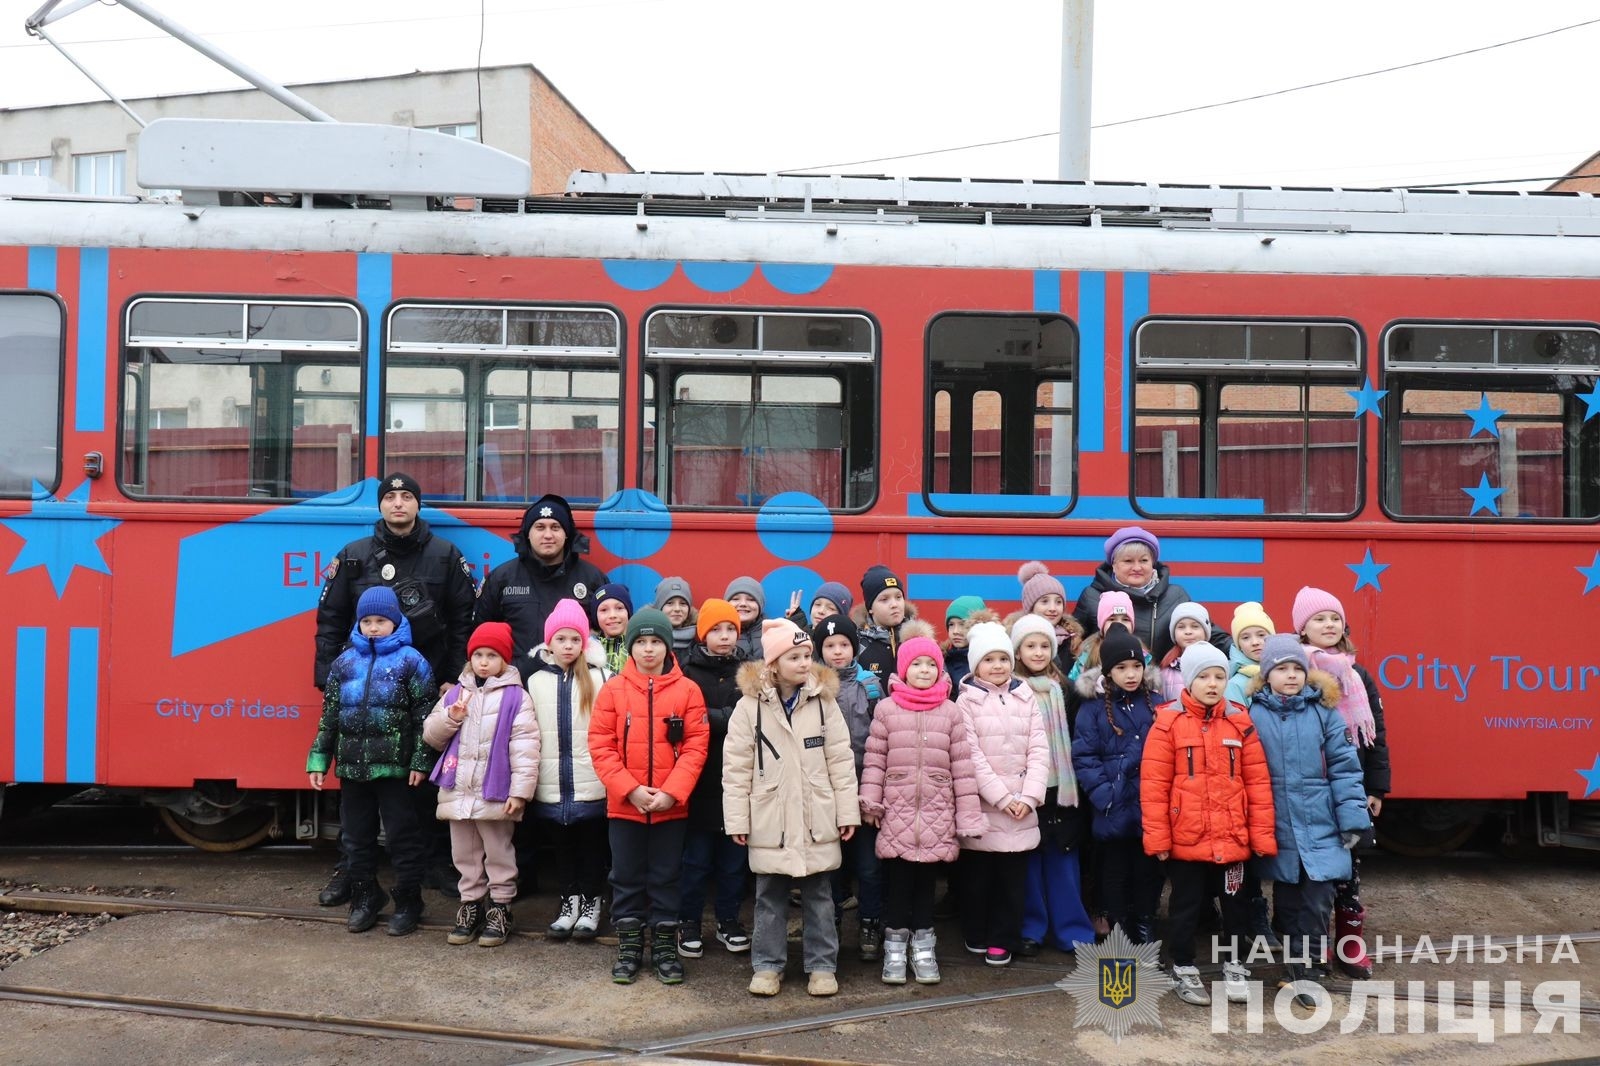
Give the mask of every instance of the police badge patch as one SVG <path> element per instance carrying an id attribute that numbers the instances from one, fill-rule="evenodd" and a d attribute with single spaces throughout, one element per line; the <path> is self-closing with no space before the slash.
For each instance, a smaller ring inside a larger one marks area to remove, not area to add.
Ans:
<path id="1" fill-rule="evenodd" d="M 396 567 L 391 563 L 385 563 L 381 569 L 380 574 L 383 580 L 388 581 L 393 580 L 396 574 Z"/>
<path id="2" fill-rule="evenodd" d="M 328 564 L 323 573 L 323 578 L 324 582 L 330 582 L 337 576 L 340 566 L 340 561 L 337 556 Z"/>
<path id="3" fill-rule="evenodd" d="M 586 584 L 582 582 L 578 582 L 573 585 L 572 592 L 573 598 L 582 601 L 588 596 L 589 591 Z"/>

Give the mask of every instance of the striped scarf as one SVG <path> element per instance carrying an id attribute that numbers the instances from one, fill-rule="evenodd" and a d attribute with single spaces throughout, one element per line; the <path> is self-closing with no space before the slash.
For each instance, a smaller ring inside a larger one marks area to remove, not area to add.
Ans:
<path id="1" fill-rule="evenodd" d="M 1045 722 L 1052 759 L 1052 767 L 1047 786 L 1057 788 L 1057 805 L 1064 807 L 1077 806 L 1078 788 L 1072 762 L 1072 742 L 1068 727 L 1065 703 L 1061 687 L 1056 681 L 1045 675 L 1032 675 L 1024 679 L 1035 693 Z"/>

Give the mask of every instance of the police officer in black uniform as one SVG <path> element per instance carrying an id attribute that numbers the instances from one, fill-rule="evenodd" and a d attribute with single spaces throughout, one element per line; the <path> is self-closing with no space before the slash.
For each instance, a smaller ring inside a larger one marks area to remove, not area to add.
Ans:
<path id="1" fill-rule="evenodd" d="M 331 665 L 344 648 L 355 621 L 354 612 L 362 592 L 381 584 L 393 589 L 412 628 L 413 645 L 427 659 L 442 693 L 458 676 L 466 659 L 476 592 L 473 570 L 453 543 L 432 533 L 427 523 L 418 517 L 422 492 L 417 480 L 404 473 L 392 472 L 380 481 L 380 517 L 371 535 L 348 543 L 325 569 L 323 591 L 318 604 L 314 682 L 321 689 Z M 448 829 L 435 819 L 436 789 L 425 784 L 416 790 L 429 844 L 430 869 L 424 884 L 452 895 L 456 890 L 456 876 L 449 863 Z M 349 900 L 349 883 L 342 857 L 333 877 L 319 895 L 319 904 L 332 907 Z"/>
<path id="2" fill-rule="evenodd" d="M 589 548 L 587 538 L 577 532 L 569 503 L 560 495 L 546 494 L 527 507 L 518 533 L 511 538 L 517 557 L 495 568 L 484 582 L 472 620 L 473 626 L 489 621 L 507 622 L 512 629 L 516 667 L 526 681 L 537 669 L 529 653 L 543 642 L 543 625 L 558 601 L 570 597 L 586 605 L 593 592 L 610 580 L 605 572 L 581 557 Z"/>

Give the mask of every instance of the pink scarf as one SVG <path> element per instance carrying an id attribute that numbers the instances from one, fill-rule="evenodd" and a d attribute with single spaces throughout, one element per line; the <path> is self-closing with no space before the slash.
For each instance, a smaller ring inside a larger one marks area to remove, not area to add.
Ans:
<path id="1" fill-rule="evenodd" d="M 1375 745 L 1376 735 L 1375 721 L 1363 682 L 1354 669 L 1355 657 L 1351 654 L 1307 646 L 1313 667 L 1329 672 L 1339 684 L 1341 691 L 1338 709 L 1358 749 Z"/>
<path id="2" fill-rule="evenodd" d="M 931 710 L 940 706 L 949 699 L 950 683 L 948 674 L 942 674 L 932 687 L 925 689 L 913 688 L 905 683 L 897 676 L 891 675 L 888 684 L 889 693 L 895 704 L 906 710 L 915 712 Z"/>

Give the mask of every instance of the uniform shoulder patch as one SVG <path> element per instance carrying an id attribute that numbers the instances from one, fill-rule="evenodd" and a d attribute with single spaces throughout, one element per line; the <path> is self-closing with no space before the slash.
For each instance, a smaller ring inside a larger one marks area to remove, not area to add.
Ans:
<path id="1" fill-rule="evenodd" d="M 463 557 L 459 558 L 460 565 L 463 573 L 469 580 L 473 580 L 476 583 L 474 571 L 472 565 Z"/>
<path id="2" fill-rule="evenodd" d="M 340 561 L 338 557 L 335 557 L 324 570 L 323 577 L 325 582 L 334 580 L 340 568 Z"/>

